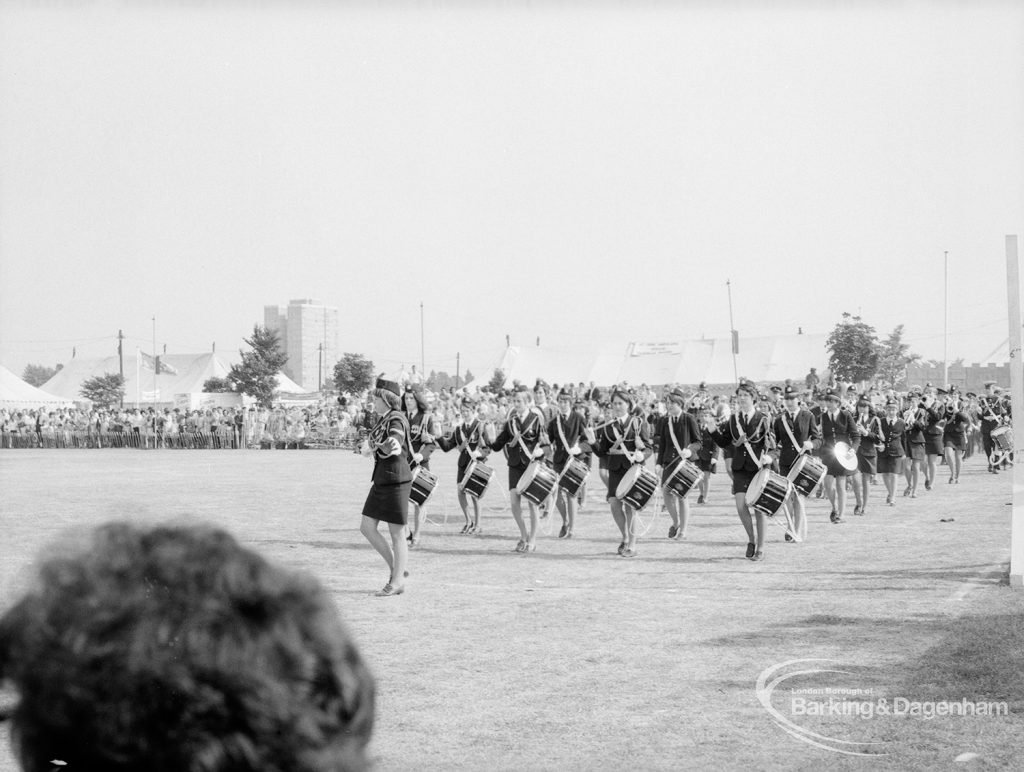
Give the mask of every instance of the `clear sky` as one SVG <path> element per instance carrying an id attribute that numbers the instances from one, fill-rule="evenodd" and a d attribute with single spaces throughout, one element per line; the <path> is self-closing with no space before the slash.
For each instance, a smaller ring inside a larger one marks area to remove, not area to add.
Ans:
<path id="1" fill-rule="evenodd" d="M 158 346 L 176 354 L 216 349 L 233 359 L 266 305 L 309 296 L 340 308 L 341 350 L 368 354 L 383 371 L 420 361 L 420 301 L 424 302 L 426 368 L 454 372 L 456 351 L 477 375 L 496 364 L 506 338 L 571 350 L 729 334 L 726 280 L 731 280 L 735 325 L 742 335 L 829 331 L 847 310 L 886 333 L 901 322 L 916 353 L 943 358 L 943 252 L 949 251 L 949 356 L 982 359 L 1007 337 L 1004 236 L 1024 233 L 1024 3 L 969 2 L 483 3 L 221 3 L 0 3 L 0 361 L 20 374 L 25 365 L 112 354 L 118 328 L 148 351 L 155 317 Z"/>

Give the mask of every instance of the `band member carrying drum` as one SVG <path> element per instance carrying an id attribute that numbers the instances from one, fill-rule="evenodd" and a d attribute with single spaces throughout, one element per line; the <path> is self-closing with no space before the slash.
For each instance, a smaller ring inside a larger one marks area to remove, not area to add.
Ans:
<path id="1" fill-rule="evenodd" d="M 390 570 L 389 580 L 377 596 L 399 595 L 403 593 L 408 553 L 404 532 L 407 520 L 412 476 L 409 462 L 412 456 L 410 445 L 408 420 L 401 410 L 400 386 L 394 382 L 378 378 L 374 392 L 374 411 L 379 418 L 363 442 L 362 454 L 374 457 L 373 483 L 363 508 L 360 530 L 363 535 L 384 559 Z M 391 544 L 378 530 L 380 522 L 387 522 L 390 533 Z"/>
<path id="2" fill-rule="evenodd" d="M 660 419 L 655 430 L 654 443 L 657 450 L 655 465 L 659 468 L 666 506 L 672 520 L 668 533 L 668 538 L 678 540 L 685 539 L 690 511 L 687 494 L 692 486 L 698 483 L 702 476 L 698 467 L 692 461 L 701 447 L 701 432 L 694 415 L 683 411 L 687 396 L 676 387 L 667 396 L 668 414 Z M 686 470 L 692 470 L 693 474 L 685 478 Z"/>
<path id="3" fill-rule="evenodd" d="M 993 463 L 995 444 L 992 438 L 992 431 L 1003 425 L 1004 413 L 999 396 L 996 392 L 996 381 L 985 381 L 985 393 L 979 397 L 980 426 L 982 445 L 987 461 L 989 473 L 999 473 L 999 463 Z"/>
<path id="4" fill-rule="evenodd" d="M 510 503 L 514 520 L 519 528 L 521 537 L 514 550 L 521 553 L 536 551 L 536 537 L 539 517 L 536 505 L 529 497 L 527 501 L 530 517 L 530 527 L 528 532 L 522 513 L 522 495 L 517 489 L 521 479 L 532 462 L 541 460 L 549 443 L 543 413 L 533 405 L 533 395 L 527 387 L 520 385 L 513 394 L 513 407 L 500 433 L 489 444 L 492 450 L 500 451 L 507 446 Z"/>
<path id="5" fill-rule="evenodd" d="M 620 532 L 622 539 L 617 550 L 622 557 L 634 557 L 637 553 L 636 547 L 637 531 L 634 507 L 617 497 L 619 486 L 626 474 L 635 465 L 642 465 L 652 452 L 649 424 L 632 414 L 635 399 L 627 391 L 615 390 L 611 399 L 612 419 L 595 429 L 587 429 L 586 437 L 595 454 L 606 460 L 608 473 L 607 496 L 613 519 Z"/>
<path id="6" fill-rule="evenodd" d="M 822 459 L 826 463 L 825 492 L 832 506 L 830 517 L 831 523 L 841 523 L 845 514 L 847 493 L 845 477 L 855 475 L 857 468 L 856 449 L 860 441 L 860 435 L 856 427 L 856 419 L 850 412 L 840 407 L 841 397 L 835 389 L 829 389 L 825 396 L 827 408 L 821 415 Z"/>
<path id="7" fill-rule="evenodd" d="M 482 433 L 483 423 L 477 416 L 477 405 L 471 398 L 465 397 L 461 406 L 462 423 L 455 428 L 450 438 L 437 437 L 437 445 L 446 453 L 456 448 L 460 450 L 457 466 L 457 498 L 466 522 L 460 533 L 467 534 L 481 533 L 479 523 L 480 508 L 478 496 L 466 494 L 465 483 L 470 467 L 476 462 L 486 459 L 490 451 L 483 439 Z M 471 519 L 469 512 L 471 498 L 473 514 Z"/>
<path id="8" fill-rule="evenodd" d="M 403 408 L 408 418 L 410 427 L 414 465 L 428 471 L 430 455 L 436 447 L 434 436 L 434 428 L 428 404 L 419 390 L 407 386 L 403 400 Z M 410 547 L 418 547 L 421 524 L 421 506 L 412 502 L 413 518 L 408 537 Z"/>
<path id="9" fill-rule="evenodd" d="M 900 471 L 901 461 L 904 457 L 904 435 L 906 428 L 904 422 L 899 416 L 899 403 L 893 396 L 885 402 L 884 415 L 880 420 L 881 436 L 883 448 L 878 451 L 877 460 L 877 470 L 881 475 L 887 491 L 887 498 L 886 502 L 888 506 L 896 506 L 894 501 L 896 486 L 896 478 Z"/>
<path id="10" fill-rule="evenodd" d="M 756 387 L 748 382 L 742 382 L 736 390 L 736 413 L 720 423 L 713 436 L 718 446 L 732 448 L 731 468 L 732 472 L 732 490 L 738 515 L 748 538 L 746 557 L 754 561 L 763 561 L 763 549 L 767 528 L 767 518 L 761 511 L 756 511 L 756 526 L 746 502 L 746 494 L 751 482 L 762 467 L 771 465 L 775 459 L 768 452 L 774 449 L 774 439 L 771 432 L 769 415 L 754 410 L 754 402 L 757 397 Z"/>
<path id="11" fill-rule="evenodd" d="M 553 446 L 553 465 L 560 478 L 576 468 L 569 465 L 581 455 L 580 439 L 583 439 L 585 423 L 581 415 L 573 409 L 573 396 L 567 389 L 562 389 L 557 396 L 557 412 L 548 425 L 548 434 Z M 556 495 L 556 505 L 563 521 L 558 538 L 563 539 L 572 537 L 578 503 L 575 494 L 559 485 Z"/>
<path id="12" fill-rule="evenodd" d="M 783 393 L 783 410 L 774 420 L 773 432 L 777 445 L 780 473 L 788 477 L 794 465 L 800 457 L 821 447 L 821 432 L 814 415 L 799 404 L 799 393 L 793 386 L 787 386 Z M 788 500 L 793 510 L 796 535 L 786 534 L 786 541 L 791 542 L 797 539 L 801 541 L 806 540 L 807 526 L 804 498 L 799 492 Z"/>
<path id="13" fill-rule="evenodd" d="M 588 476 L 592 465 L 593 454 L 592 449 L 585 436 L 580 439 L 580 453 L 576 458 L 578 461 L 586 466 Z M 584 427 L 590 426 L 590 406 L 584 400 L 577 398 L 574 403 L 573 408 L 574 412 L 579 416 L 583 422 Z M 581 511 L 586 500 L 587 482 L 586 477 L 578 490 L 576 498 L 578 503 L 577 512 Z"/>
<path id="14" fill-rule="evenodd" d="M 717 428 L 710 404 L 705 404 L 698 409 L 698 421 L 701 431 L 701 446 L 697 454 L 695 462 L 702 473 L 697 504 L 703 504 L 707 501 L 711 477 L 716 471 L 719 449 L 714 440 L 713 435 Z"/>

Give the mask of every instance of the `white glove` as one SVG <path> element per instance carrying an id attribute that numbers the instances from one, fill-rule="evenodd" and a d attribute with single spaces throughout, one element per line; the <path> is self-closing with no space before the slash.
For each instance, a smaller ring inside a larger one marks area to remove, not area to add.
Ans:
<path id="1" fill-rule="evenodd" d="M 418 464 L 422 462 L 423 458 L 422 454 L 417 452 L 413 454 L 413 461 Z"/>
<path id="2" fill-rule="evenodd" d="M 532 451 L 532 457 L 536 459 L 542 458 L 545 454 L 545 451 L 543 447 L 539 446 Z"/>
<path id="3" fill-rule="evenodd" d="M 692 451 L 688 448 L 684 448 L 682 451 L 681 457 L 685 460 L 691 458 L 692 455 Z"/>
<path id="4" fill-rule="evenodd" d="M 809 451 L 813 450 L 813 442 L 810 440 L 806 440 L 803 444 L 803 448 L 805 451 Z"/>
<path id="5" fill-rule="evenodd" d="M 580 455 L 581 451 L 578 445 L 575 445 L 567 450 L 568 454 L 572 456 Z"/>
<path id="6" fill-rule="evenodd" d="M 635 451 L 633 455 L 633 460 L 637 463 L 644 463 L 645 457 L 642 451 Z"/>
<path id="7" fill-rule="evenodd" d="M 481 458 L 483 456 L 479 450 L 472 450 L 469 454 L 470 458 L 476 460 Z"/>

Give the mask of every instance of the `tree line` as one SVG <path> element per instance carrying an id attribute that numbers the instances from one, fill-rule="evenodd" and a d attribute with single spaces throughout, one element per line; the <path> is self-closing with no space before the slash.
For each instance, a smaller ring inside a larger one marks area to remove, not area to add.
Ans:
<path id="1" fill-rule="evenodd" d="M 884 341 L 879 339 L 874 328 L 859 317 L 845 311 L 827 339 L 830 370 L 837 380 L 852 383 L 875 382 L 882 386 L 895 388 L 905 385 L 907 366 L 922 359 L 903 341 L 904 325 L 897 325 Z M 283 369 L 287 358 L 281 348 L 278 333 L 256 324 L 251 337 L 243 340 L 250 350 L 240 350 L 241 362 L 232 366 L 227 377 L 206 379 L 202 390 L 209 393 L 226 392 L 250 395 L 262 406 L 270 407 L 277 393 L 276 375 Z M 362 354 L 346 352 L 334 366 L 330 385 L 340 395 L 355 395 L 367 390 L 375 381 L 374 363 Z M 118 373 L 106 373 L 87 379 L 81 386 L 80 395 L 99 406 L 108 408 L 122 403 L 124 398 L 124 378 Z M 427 388 L 433 390 L 461 388 L 475 378 L 467 369 L 466 376 L 452 376 L 445 372 L 432 371 L 424 383 Z M 54 368 L 31 364 L 26 366 L 22 379 L 34 386 L 40 387 L 62 368 L 59 364 Z M 493 390 L 500 390 L 506 374 L 496 369 L 489 382 Z"/>

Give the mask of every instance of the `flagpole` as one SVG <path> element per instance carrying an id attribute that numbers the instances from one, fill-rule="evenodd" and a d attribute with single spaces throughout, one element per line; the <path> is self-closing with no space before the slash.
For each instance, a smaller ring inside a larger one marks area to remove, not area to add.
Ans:
<path id="1" fill-rule="evenodd" d="M 155 405 L 157 390 L 157 371 L 159 359 L 156 353 L 156 335 L 155 314 L 152 318 L 153 325 L 153 351 L 154 361 L 153 392 L 153 401 Z"/>
<path id="2" fill-rule="evenodd" d="M 135 406 L 137 410 L 140 405 L 140 385 L 141 377 L 140 368 L 141 358 L 140 349 L 137 345 L 136 352 L 136 395 Z"/>

